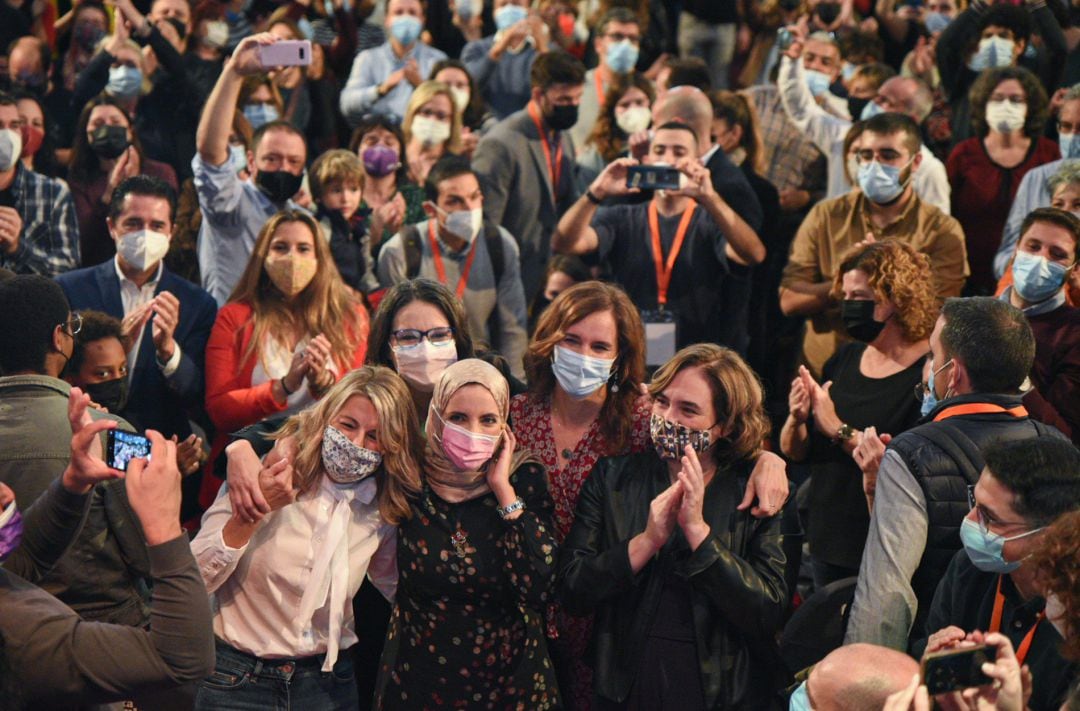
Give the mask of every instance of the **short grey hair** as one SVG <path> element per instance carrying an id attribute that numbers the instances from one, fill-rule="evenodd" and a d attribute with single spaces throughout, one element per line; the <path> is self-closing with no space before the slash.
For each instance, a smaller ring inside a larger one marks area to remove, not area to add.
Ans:
<path id="1" fill-rule="evenodd" d="M 1051 196 L 1056 192 L 1059 187 L 1070 184 L 1080 184 L 1080 159 L 1070 159 L 1064 161 L 1057 171 L 1048 179 L 1047 186 Z M 1070 92 L 1077 91 L 1075 86 Z M 1076 99 L 1080 99 L 1079 93 Z"/>
<path id="2" fill-rule="evenodd" d="M 831 45 L 839 49 L 839 45 L 834 36 L 831 32 L 819 31 L 812 32 L 807 39 L 807 41 L 813 40 Z"/>
<path id="3" fill-rule="evenodd" d="M 1076 100 L 1080 100 L 1080 82 L 1070 87 L 1066 92 L 1063 99 L 1063 102 L 1071 101 Z"/>

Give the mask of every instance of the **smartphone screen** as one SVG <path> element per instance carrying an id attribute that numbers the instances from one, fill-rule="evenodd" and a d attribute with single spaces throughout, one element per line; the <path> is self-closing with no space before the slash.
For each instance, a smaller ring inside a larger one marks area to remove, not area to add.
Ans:
<path id="1" fill-rule="evenodd" d="M 108 466 L 125 472 L 130 461 L 135 458 L 149 459 L 151 447 L 150 441 L 142 435 L 113 429 L 108 431 L 106 459 Z"/>
<path id="2" fill-rule="evenodd" d="M 680 173 L 678 169 L 667 166 L 638 165 L 629 167 L 627 175 L 627 187 L 648 190 L 662 189 L 675 190 L 680 188 Z"/>

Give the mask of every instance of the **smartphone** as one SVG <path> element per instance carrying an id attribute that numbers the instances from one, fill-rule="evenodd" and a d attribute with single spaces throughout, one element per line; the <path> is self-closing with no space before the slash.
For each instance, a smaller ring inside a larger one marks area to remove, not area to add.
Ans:
<path id="1" fill-rule="evenodd" d="M 627 182 L 627 188 L 638 188 L 644 190 L 666 189 L 675 190 L 680 189 L 680 171 L 674 167 L 666 166 L 638 165 L 628 167 Z"/>
<path id="2" fill-rule="evenodd" d="M 260 62 L 264 68 L 271 68 L 281 66 L 306 66 L 311 64 L 312 49 L 310 40 L 282 40 L 270 45 L 260 45 L 259 50 Z"/>
<path id="3" fill-rule="evenodd" d="M 777 32 L 777 48 L 780 53 L 787 51 L 793 43 L 794 39 L 793 33 L 785 27 L 779 29 Z"/>
<path id="4" fill-rule="evenodd" d="M 981 668 L 984 663 L 994 661 L 996 651 L 984 645 L 954 650 L 949 650 L 928 655 L 922 660 L 922 678 L 931 696 L 943 693 L 986 685 L 994 681 L 981 672 Z"/>
<path id="5" fill-rule="evenodd" d="M 132 459 L 139 458 L 150 459 L 151 443 L 146 437 L 138 434 L 113 429 L 108 431 L 106 451 L 106 465 L 119 470 L 126 471 L 129 463 Z"/>

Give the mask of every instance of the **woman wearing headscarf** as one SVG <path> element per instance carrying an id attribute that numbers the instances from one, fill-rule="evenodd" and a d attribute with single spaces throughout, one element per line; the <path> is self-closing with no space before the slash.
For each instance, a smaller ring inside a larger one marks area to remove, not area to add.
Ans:
<path id="1" fill-rule="evenodd" d="M 375 706 L 385 709 L 411 709 L 465 702 L 472 709 L 547 709 L 559 706 L 555 678 L 544 640 L 541 612 L 552 594 L 555 559 L 553 508 L 544 467 L 530 452 L 516 449 L 516 439 L 507 425 L 510 387 L 496 368 L 478 359 L 465 359 L 445 368 L 436 385 L 427 418 L 421 494 L 412 502 L 414 516 L 400 525 L 398 540 L 398 591 L 380 672 Z"/>

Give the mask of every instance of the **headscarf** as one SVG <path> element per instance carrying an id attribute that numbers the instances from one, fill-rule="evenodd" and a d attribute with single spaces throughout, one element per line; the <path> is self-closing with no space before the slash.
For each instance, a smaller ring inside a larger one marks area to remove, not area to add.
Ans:
<path id="1" fill-rule="evenodd" d="M 508 417 L 510 395 L 507 381 L 495 367 L 484 361 L 473 358 L 459 361 L 447 367 L 437 381 L 427 415 L 425 430 L 427 435 L 423 467 L 425 480 L 440 497 L 451 502 L 465 501 L 482 495 L 490 491 L 487 481 L 487 470 L 500 456 L 499 450 L 480 470 L 466 471 L 457 470 L 442 449 L 443 417 L 453 395 L 465 385 L 479 384 L 490 392 L 494 399 L 504 426 Z M 530 461 L 541 463 L 529 450 L 518 448 L 512 455 L 510 471 L 514 472 L 523 464 Z"/>

